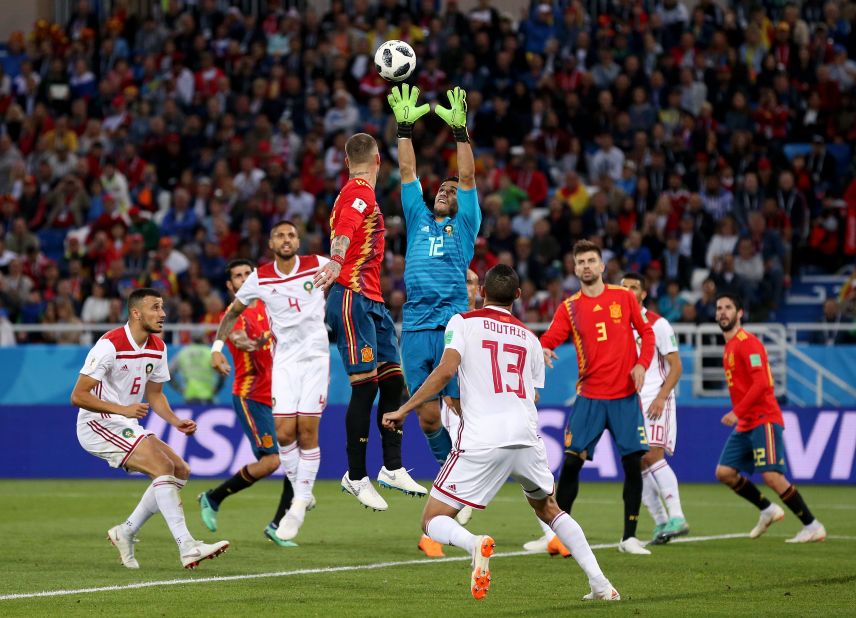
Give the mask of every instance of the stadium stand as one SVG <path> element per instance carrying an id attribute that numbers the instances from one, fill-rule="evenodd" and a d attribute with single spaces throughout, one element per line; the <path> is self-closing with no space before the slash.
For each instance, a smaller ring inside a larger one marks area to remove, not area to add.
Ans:
<path id="1" fill-rule="evenodd" d="M 0 53 L 0 343 L 80 340 L 78 335 L 8 331 L 9 323 L 121 322 L 126 295 L 138 285 L 157 287 L 168 300 L 170 322 L 216 323 L 223 306 L 223 265 L 234 256 L 265 262 L 268 227 L 283 216 L 301 223 L 306 251 L 328 250 L 330 208 L 344 179 L 343 144 L 347 134 L 363 130 L 378 137 L 384 152 L 378 195 L 390 225 L 384 292 L 396 319 L 401 316 L 404 238 L 395 152 L 395 123 L 384 99 L 389 86 L 373 70 L 373 52 L 386 39 L 410 41 L 420 62 L 413 79 L 430 102 L 454 84 L 466 88 L 484 220 L 473 266 L 481 274 L 497 261 L 515 265 L 525 282 L 517 314 L 528 322 L 548 321 L 558 301 L 579 288 L 567 253 L 575 240 L 588 236 L 603 245 L 611 282 L 627 269 L 643 272 L 651 283 L 650 303 L 677 323 L 707 322 L 716 290 L 735 289 L 746 295 L 753 320 L 854 322 L 856 309 L 852 264 L 856 249 L 856 190 L 853 149 L 856 138 L 856 6 L 840 0 L 699 2 L 691 9 L 677 1 L 604 0 L 533 2 L 519 15 L 502 14 L 486 0 L 464 13 L 455 2 L 331 1 L 327 11 L 277 0 L 256 3 L 171 0 L 136 13 L 120 2 L 78 2 L 65 23 L 36 22 L 31 32 L 14 32 Z M 428 196 L 455 165 L 454 138 L 431 114 L 414 129 L 421 182 Z M 836 330 L 836 341 L 850 341 L 852 333 Z"/>

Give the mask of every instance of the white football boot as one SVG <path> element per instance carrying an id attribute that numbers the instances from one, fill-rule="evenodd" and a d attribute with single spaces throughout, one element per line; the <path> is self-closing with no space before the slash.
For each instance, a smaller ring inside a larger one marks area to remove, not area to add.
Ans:
<path id="1" fill-rule="evenodd" d="M 412 479 L 406 469 L 402 467 L 396 470 L 389 471 L 385 466 L 380 469 L 377 479 L 380 486 L 385 488 L 398 490 L 410 496 L 423 497 L 427 494 L 427 490 Z"/>
<path id="2" fill-rule="evenodd" d="M 784 510 L 775 503 L 771 503 L 769 507 L 761 511 L 758 522 L 754 528 L 749 532 L 749 538 L 754 539 L 759 537 L 765 533 L 772 524 L 783 520 L 785 516 Z"/>
<path id="3" fill-rule="evenodd" d="M 181 548 L 180 558 L 183 566 L 187 569 L 194 569 L 202 560 L 215 558 L 223 553 L 229 548 L 229 541 L 220 541 L 212 544 L 208 544 L 198 540 L 193 540 L 183 544 Z"/>
<path id="4" fill-rule="evenodd" d="M 537 539 L 524 543 L 523 549 L 530 552 L 539 553 L 548 553 L 548 544 L 552 537 L 549 535 L 545 535 Z"/>
<path id="5" fill-rule="evenodd" d="M 607 582 L 607 587 L 601 590 L 596 591 L 592 588 L 591 592 L 582 597 L 582 600 L 587 601 L 593 600 L 614 601 L 619 601 L 621 598 L 619 592 Z"/>
<path id="6" fill-rule="evenodd" d="M 366 507 L 376 511 L 384 511 L 388 509 L 388 505 L 373 486 L 368 476 L 356 481 L 350 479 L 347 471 L 342 479 L 341 483 L 342 491 L 346 492 L 356 497 L 358 501 Z"/>
<path id="7" fill-rule="evenodd" d="M 785 541 L 787 543 L 803 543 L 820 542 L 826 539 L 827 533 L 825 527 L 816 519 L 809 524 L 804 526 L 795 536 Z"/>
<path id="8" fill-rule="evenodd" d="M 124 525 L 120 524 L 108 530 L 107 535 L 108 540 L 118 549 L 123 566 L 130 569 L 139 569 L 139 564 L 134 555 L 134 544 L 137 540 L 126 533 Z"/>
<path id="9" fill-rule="evenodd" d="M 306 512 L 310 503 L 306 500 L 294 499 L 291 506 L 278 524 L 276 531 L 276 536 L 282 540 L 293 540 L 297 535 L 301 526 L 304 521 Z"/>
<path id="10" fill-rule="evenodd" d="M 618 547 L 619 552 L 640 555 L 650 555 L 651 551 L 646 549 L 640 540 L 635 537 L 631 537 L 620 541 Z"/>

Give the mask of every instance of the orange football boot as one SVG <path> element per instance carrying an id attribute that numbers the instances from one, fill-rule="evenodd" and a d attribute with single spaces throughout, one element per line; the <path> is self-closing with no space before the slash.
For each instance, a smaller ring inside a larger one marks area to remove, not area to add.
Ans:
<path id="1" fill-rule="evenodd" d="M 491 536 L 485 535 L 476 538 L 476 549 L 473 561 L 473 570 L 471 578 L 471 591 L 472 595 L 476 600 L 480 600 L 484 599 L 489 590 L 491 579 L 489 567 L 489 559 L 494 554 L 495 543 Z"/>
<path id="2" fill-rule="evenodd" d="M 432 539 L 428 536 L 423 534 L 418 544 L 418 548 L 428 557 L 434 558 L 437 557 L 444 557 L 443 548 L 442 544 Z"/>
<path id="3" fill-rule="evenodd" d="M 568 558 L 572 555 L 570 551 L 566 548 L 557 535 L 548 542 L 547 549 L 549 555 L 552 556 L 556 555 L 560 555 L 564 558 Z"/>

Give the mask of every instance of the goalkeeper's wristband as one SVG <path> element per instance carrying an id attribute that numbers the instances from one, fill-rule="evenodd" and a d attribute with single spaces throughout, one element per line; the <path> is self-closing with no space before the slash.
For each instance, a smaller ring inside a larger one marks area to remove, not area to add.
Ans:
<path id="1" fill-rule="evenodd" d="M 455 138 L 456 142 L 467 143 L 470 141 L 466 127 L 465 125 L 461 127 L 453 127 L 452 132 Z"/>
<path id="2" fill-rule="evenodd" d="M 219 339 L 214 341 L 211 347 L 211 353 L 220 352 L 222 352 L 225 342 Z"/>
<path id="3" fill-rule="evenodd" d="M 397 137 L 401 139 L 411 139 L 413 131 L 413 123 L 397 123 Z"/>
<path id="4" fill-rule="evenodd" d="M 330 259 L 333 262 L 335 262 L 342 266 L 344 265 L 344 257 L 340 255 L 332 255 Z"/>

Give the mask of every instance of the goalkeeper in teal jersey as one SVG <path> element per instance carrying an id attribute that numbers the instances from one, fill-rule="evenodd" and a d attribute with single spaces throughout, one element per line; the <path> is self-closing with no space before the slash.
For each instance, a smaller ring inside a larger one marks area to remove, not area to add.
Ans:
<path id="1" fill-rule="evenodd" d="M 466 129 L 466 92 L 457 87 L 447 93 L 450 107 L 435 106 L 434 112 L 449 125 L 457 143 L 458 176 L 449 177 L 442 182 L 431 207 L 426 204 L 416 172 L 416 158 L 411 139 L 414 122 L 430 110 L 428 104 L 417 106 L 419 89 L 405 85 L 393 88 L 388 100 L 398 122 L 398 152 L 402 189 L 401 196 L 407 231 L 406 266 L 404 276 L 407 299 L 404 306 L 401 342 L 402 364 L 408 389 L 412 395 L 439 363 L 443 353 L 445 327 L 453 315 L 468 311 L 466 273 L 473 256 L 475 242 L 482 219 L 475 184 L 475 168 L 473 152 Z M 452 440 L 441 422 L 439 396 L 448 396 L 459 400 L 458 382 L 455 377 L 437 398 L 417 408 L 420 425 L 438 462 L 443 464 L 452 448 Z"/>

